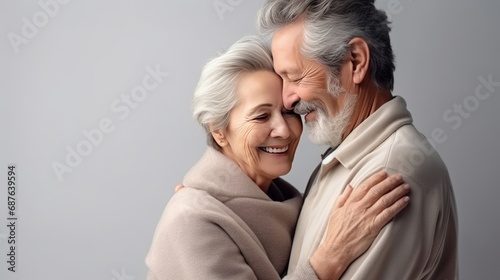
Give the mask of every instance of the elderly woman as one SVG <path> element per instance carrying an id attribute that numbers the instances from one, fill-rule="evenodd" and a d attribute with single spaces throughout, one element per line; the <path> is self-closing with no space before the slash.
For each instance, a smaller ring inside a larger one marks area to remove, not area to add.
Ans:
<path id="1" fill-rule="evenodd" d="M 208 63 L 203 70 L 194 98 L 193 115 L 207 132 L 209 147 L 204 155 L 185 177 L 183 183 L 185 187 L 171 198 L 158 224 L 146 262 L 149 268 L 148 279 L 279 279 L 285 275 L 295 226 L 302 202 L 300 192 L 278 176 L 289 173 L 302 130 L 301 117 L 284 109 L 281 96 L 281 79 L 273 71 L 273 66 L 269 51 L 258 37 L 250 36 L 239 40 L 224 54 Z M 330 225 L 327 237 L 317 251 L 309 261 L 300 265 L 293 275 L 287 275 L 285 279 L 318 279 L 318 275 L 328 275 L 328 279 L 338 279 L 349 264 L 367 249 L 380 229 L 407 204 L 407 185 L 402 185 L 397 175 L 389 178 L 379 172 L 353 190 L 349 187 L 338 201 L 330 217 Z"/>

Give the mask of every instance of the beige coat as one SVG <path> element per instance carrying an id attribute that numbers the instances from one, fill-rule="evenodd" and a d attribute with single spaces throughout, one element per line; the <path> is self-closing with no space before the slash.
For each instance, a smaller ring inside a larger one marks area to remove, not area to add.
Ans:
<path id="1" fill-rule="evenodd" d="M 148 279 L 263 279 L 281 279 L 280 275 L 286 271 L 295 226 L 302 202 L 299 192 L 282 179 L 273 180 L 269 193 L 273 200 L 267 195 L 234 163 L 216 150 L 209 148 L 201 159 L 188 173 L 183 182 L 185 189 L 175 194 L 168 203 L 158 224 L 146 262 L 149 269 Z M 308 261 L 304 261 L 287 279 L 317 279 Z"/>

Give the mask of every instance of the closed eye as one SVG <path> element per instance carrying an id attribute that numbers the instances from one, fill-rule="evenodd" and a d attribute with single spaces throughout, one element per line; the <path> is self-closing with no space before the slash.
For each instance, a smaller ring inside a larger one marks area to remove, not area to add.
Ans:
<path id="1" fill-rule="evenodd" d="M 295 83 L 299 83 L 303 78 L 304 77 L 300 77 L 295 79 L 290 79 L 289 78 L 290 82 Z"/>
<path id="2" fill-rule="evenodd" d="M 254 119 L 254 120 L 263 121 L 268 119 L 269 117 L 269 115 L 268 114 L 264 114 L 262 115 L 256 116 Z"/>

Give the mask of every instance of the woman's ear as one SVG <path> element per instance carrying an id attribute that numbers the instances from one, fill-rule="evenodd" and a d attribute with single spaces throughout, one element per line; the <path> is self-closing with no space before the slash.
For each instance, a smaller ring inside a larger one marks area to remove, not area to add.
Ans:
<path id="1" fill-rule="evenodd" d="M 212 136 L 219 146 L 222 147 L 227 146 L 228 144 L 224 131 L 220 129 L 214 130 L 210 126 Z"/>
<path id="2" fill-rule="evenodd" d="M 363 81 L 367 74 L 369 70 L 370 58 L 370 52 L 369 47 L 365 40 L 357 37 L 352 39 L 348 43 L 350 47 L 350 59 L 352 66 L 352 80 L 355 84 L 359 84 Z"/>

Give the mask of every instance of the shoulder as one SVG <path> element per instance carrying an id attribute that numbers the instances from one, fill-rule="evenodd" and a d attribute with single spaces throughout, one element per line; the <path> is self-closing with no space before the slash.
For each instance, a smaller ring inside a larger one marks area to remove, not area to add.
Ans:
<path id="1" fill-rule="evenodd" d="M 228 279 L 229 275 L 233 270 L 225 268 L 229 260 L 244 264 L 238 244 L 231 236 L 231 230 L 237 227 L 229 213 L 225 211 L 223 205 L 204 191 L 190 188 L 185 188 L 174 195 L 168 204 L 157 226 L 146 262 L 152 274 L 164 279 Z M 224 262 L 220 261 L 222 257 L 229 259 Z M 244 269 L 246 274 L 252 272 Z"/>
<path id="2" fill-rule="evenodd" d="M 386 167 L 413 179 L 417 183 L 424 185 L 436 180 L 440 181 L 449 180 L 449 176 L 447 168 L 442 159 L 434 147 L 423 134 L 417 131 L 413 125 L 406 125 L 397 130 L 388 140 L 384 148 L 387 152 Z"/>
<path id="3" fill-rule="evenodd" d="M 186 231 L 202 233 L 214 229 L 218 231 L 230 232 L 244 230 L 248 231 L 248 227 L 240 217 L 222 202 L 208 192 L 207 191 L 186 187 L 173 196 L 167 205 L 157 225 L 156 234 L 161 235 L 167 234 L 170 235 L 185 235 Z"/>
<path id="4" fill-rule="evenodd" d="M 196 229 L 202 228 L 210 225 L 211 217 L 215 211 L 216 213 L 218 208 L 214 206 L 218 201 L 207 193 L 207 192 L 191 188 L 184 188 L 173 195 L 164 210 L 156 228 L 156 234 L 173 234 L 177 232 L 181 233 L 185 228 Z"/>
<path id="5" fill-rule="evenodd" d="M 358 164 L 360 169 L 358 171 L 353 183 L 357 184 L 377 171 L 384 170 L 391 174 L 397 173 L 402 174 L 405 181 L 411 185 L 412 191 L 412 199 L 421 195 L 426 198 L 433 197 L 441 201 L 447 201 L 451 198 L 452 186 L 447 167 L 436 150 L 423 134 L 421 134 L 413 125 L 409 124 L 401 127 L 395 131 L 383 142 L 362 159 Z"/>
<path id="6" fill-rule="evenodd" d="M 231 224 L 231 216 L 218 206 L 219 202 L 207 193 L 196 189 L 189 188 L 185 188 L 175 194 L 171 199 L 165 208 L 160 219 L 157 224 L 152 243 L 151 255 L 166 255 L 170 256 L 170 252 L 176 251 L 176 248 L 183 248 L 187 251 L 196 251 L 202 248 L 211 248 L 213 243 L 220 243 L 216 240 L 225 240 L 227 236 L 226 232 L 227 228 L 221 226 L 221 224 Z"/>
<path id="7" fill-rule="evenodd" d="M 161 218 L 161 222 L 168 223 L 169 225 L 182 224 L 188 221 L 197 221 L 209 219 L 211 212 L 222 212 L 221 207 L 222 203 L 207 192 L 203 190 L 185 187 L 173 195 L 165 208 Z"/>

